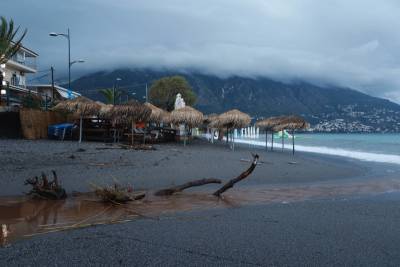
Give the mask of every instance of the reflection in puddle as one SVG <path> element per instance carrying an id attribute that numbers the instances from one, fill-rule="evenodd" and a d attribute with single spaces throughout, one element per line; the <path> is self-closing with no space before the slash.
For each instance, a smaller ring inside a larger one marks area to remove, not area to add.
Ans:
<path id="1" fill-rule="evenodd" d="M 117 223 L 140 218 L 157 219 L 161 214 L 199 209 L 220 208 L 226 208 L 249 204 L 286 203 L 314 199 L 322 199 L 365 194 L 383 193 L 390 191 L 400 191 L 400 181 L 394 180 L 358 182 L 335 184 L 321 184 L 290 186 L 270 186 L 262 185 L 247 187 L 238 186 L 226 193 L 222 199 L 218 199 L 207 192 L 194 193 L 188 192 L 166 197 L 156 197 L 149 193 L 145 199 L 118 206 L 98 202 L 93 194 L 83 194 L 59 201 L 34 200 L 22 197 L 0 199 L 0 223 L 1 227 L 0 244 L 4 246 L 18 239 L 38 234 L 84 227 L 101 224 Z"/>

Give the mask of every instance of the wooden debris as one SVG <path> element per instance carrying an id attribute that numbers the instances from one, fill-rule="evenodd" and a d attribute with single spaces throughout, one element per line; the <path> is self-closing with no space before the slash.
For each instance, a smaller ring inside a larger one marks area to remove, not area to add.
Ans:
<path id="1" fill-rule="evenodd" d="M 142 199 L 145 197 L 145 193 L 133 193 L 133 190 L 131 186 L 123 187 L 121 186 L 116 183 L 113 184 L 115 185 L 102 187 L 92 184 L 92 187 L 94 187 L 96 196 L 100 198 L 103 202 L 107 202 L 115 204 L 123 204 L 128 202 Z"/>
<path id="2" fill-rule="evenodd" d="M 141 150 L 156 150 L 153 146 L 144 144 L 137 144 L 131 145 L 119 144 L 120 148 L 124 149 Z"/>
<path id="3" fill-rule="evenodd" d="M 247 170 L 242 173 L 237 177 L 231 180 L 222 186 L 220 189 L 213 193 L 214 196 L 220 197 L 220 195 L 226 191 L 231 188 L 238 182 L 244 179 L 250 175 L 253 171 L 257 165 L 259 157 L 256 153 L 254 156 L 253 154 L 253 160 L 251 165 Z"/>
<path id="4" fill-rule="evenodd" d="M 25 181 L 25 185 L 31 185 L 32 189 L 26 195 L 31 195 L 38 198 L 54 200 L 65 199 L 67 196 L 65 189 L 60 186 L 57 175 L 53 169 L 53 180 L 51 182 L 43 172 L 40 179 L 36 175 L 34 178 L 30 178 Z"/>
<path id="5" fill-rule="evenodd" d="M 157 196 L 168 196 L 178 192 L 180 192 L 188 188 L 192 187 L 199 186 L 212 183 L 216 183 L 220 184 L 221 182 L 221 180 L 213 178 L 210 178 L 206 179 L 197 180 L 189 182 L 188 182 L 184 184 L 169 188 L 160 190 L 155 192 L 154 194 Z"/>

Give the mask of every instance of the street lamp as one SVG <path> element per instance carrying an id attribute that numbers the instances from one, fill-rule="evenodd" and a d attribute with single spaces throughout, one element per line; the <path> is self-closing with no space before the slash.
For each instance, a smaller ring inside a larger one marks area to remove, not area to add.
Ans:
<path id="1" fill-rule="evenodd" d="M 49 36 L 55 37 L 59 36 L 63 36 L 63 37 L 67 38 L 68 42 L 68 90 L 71 91 L 71 67 L 73 63 L 72 64 L 71 60 L 70 37 L 70 31 L 68 27 L 66 35 L 65 33 L 57 33 L 53 32 L 49 33 Z M 75 63 L 77 63 L 76 61 Z"/>
<path id="2" fill-rule="evenodd" d="M 70 65 L 71 66 L 76 63 L 83 63 L 86 61 L 81 59 L 80 60 L 76 60 L 69 63 Z"/>
<path id="3" fill-rule="evenodd" d="M 115 97 L 116 89 L 118 81 L 119 81 L 123 80 L 120 78 L 116 78 L 115 83 L 114 81 L 113 92 L 113 105 L 115 105 Z"/>

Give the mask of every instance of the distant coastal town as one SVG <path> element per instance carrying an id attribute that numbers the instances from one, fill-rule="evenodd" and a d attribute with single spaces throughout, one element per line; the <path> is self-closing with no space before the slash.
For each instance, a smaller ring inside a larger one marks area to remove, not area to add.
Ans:
<path id="1" fill-rule="evenodd" d="M 348 105 L 344 106 L 338 107 L 339 112 L 328 113 L 324 113 L 317 116 L 313 115 L 304 117 L 310 117 L 310 121 L 314 122 L 309 130 L 311 132 L 349 133 L 396 133 L 400 132 L 400 112 L 384 108 L 377 108 L 363 109 L 356 105 Z"/>

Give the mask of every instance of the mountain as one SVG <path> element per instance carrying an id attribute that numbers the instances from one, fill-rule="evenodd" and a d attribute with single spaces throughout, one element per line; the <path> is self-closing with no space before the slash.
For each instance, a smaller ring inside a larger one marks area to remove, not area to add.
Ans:
<path id="1" fill-rule="evenodd" d="M 234 108 L 244 111 L 256 118 L 287 114 L 300 114 L 310 121 L 315 131 L 341 132 L 400 132 L 400 106 L 388 100 L 370 96 L 361 92 L 347 88 L 333 87 L 322 87 L 304 82 L 292 83 L 288 84 L 266 78 L 249 78 L 236 76 L 225 78 L 193 72 L 183 72 L 167 70 L 133 69 L 119 69 L 111 72 L 102 71 L 83 76 L 72 83 L 72 88 L 91 98 L 98 100 L 104 100 L 97 90 L 103 88 L 112 88 L 117 77 L 122 79 L 117 86 L 127 94 L 122 96 L 122 100 L 131 97 L 142 100 L 146 93 L 146 82 L 150 88 L 153 81 L 165 76 L 176 75 L 184 76 L 189 82 L 198 96 L 196 107 L 204 113 L 219 113 Z"/>

